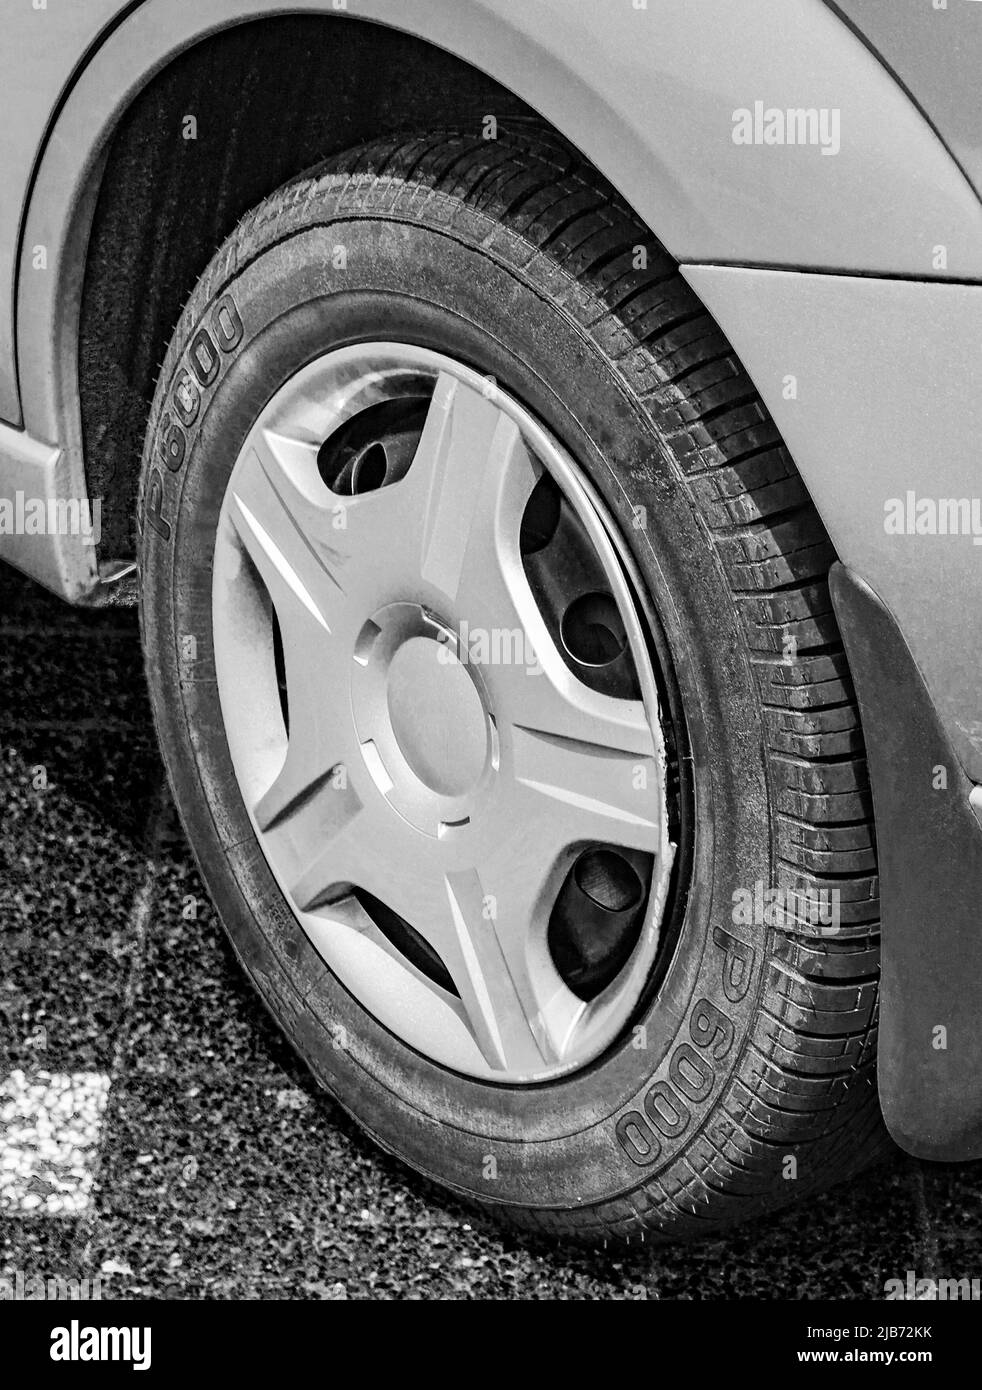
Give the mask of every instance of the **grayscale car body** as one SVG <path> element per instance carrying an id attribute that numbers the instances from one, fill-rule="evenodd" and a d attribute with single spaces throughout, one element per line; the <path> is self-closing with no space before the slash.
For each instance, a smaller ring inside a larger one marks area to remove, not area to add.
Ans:
<path id="1" fill-rule="evenodd" d="M 3 0 L 0 69 L 0 557 L 76 606 L 140 601 L 151 701 L 175 800 L 209 888 L 246 971 L 318 1079 L 382 1145 L 456 1192 L 534 1229 L 587 1235 L 701 1232 L 842 1178 L 893 1140 L 923 1158 L 982 1157 L 979 894 L 982 889 L 982 511 L 978 455 L 982 422 L 982 4 L 958 0 Z"/>

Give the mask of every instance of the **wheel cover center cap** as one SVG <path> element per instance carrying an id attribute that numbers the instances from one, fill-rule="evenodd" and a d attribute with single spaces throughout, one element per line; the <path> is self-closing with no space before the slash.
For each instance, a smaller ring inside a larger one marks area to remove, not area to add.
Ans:
<path id="1" fill-rule="evenodd" d="M 443 836 L 470 824 L 498 764 L 497 730 L 479 668 L 468 666 L 457 655 L 458 643 L 452 627 L 417 603 L 399 601 L 380 610 L 364 624 L 356 646 L 352 667 L 351 709 L 365 765 L 383 796 L 397 813 L 428 836 Z"/>
<path id="2" fill-rule="evenodd" d="M 488 754 L 488 726 L 483 703 L 471 676 L 447 644 L 418 635 L 405 642 L 393 656 L 388 672 L 388 710 L 395 738 L 410 768 L 425 785 L 442 796 L 460 797 L 480 780 Z"/>

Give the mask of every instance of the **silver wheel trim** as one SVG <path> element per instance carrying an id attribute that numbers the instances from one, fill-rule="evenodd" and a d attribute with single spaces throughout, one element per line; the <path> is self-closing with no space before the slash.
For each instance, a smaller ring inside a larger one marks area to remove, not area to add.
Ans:
<path id="1" fill-rule="evenodd" d="M 627 1025 L 653 968 L 672 864 L 657 688 L 648 648 L 617 545 L 596 497 L 558 441 L 493 383 L 439 353 L 381 342 L 336 350 L 304 367 L 273 396 L 253 427 L 233 468 L 217 527 L 213 584 L 213 630 L 218 689 L 232 762 L 248 813 L 270 869 L 305 933 L 336 976 L 375 1018 L 415 1050 L 458 1072 L 498 1082 L 530 1083 L 574 1071 L 600 1054 Z M 623 700 L 598 694 L 574 677 L 551 639 L 524 573 L 518 535 L 526 503 L 544 466 L 582 523 L 599 557 L 626 630 L 643 700 Z M 630 961 L 600 996 L 584 1002 L 566 985 L 550 957 L 546 930 L 555 896 L 582 848 L 598 844 L 651 853 L 653 864 L 644 925 Z M 373 404 L 413 392 L 423 380 L 434 388 L 419 446 L 406 476 L 377 490 L 345 498 L 328 490 L 318 471 L 318 449 L 342 424 Z M 349 890 L 354 885 L 406 918 L 440 955 L 459 994 L 444 990 L 393 947 Z M 288 689 L 290 736 L 284 724 L 275 672 L 271 601 L 279 621 Z"/>

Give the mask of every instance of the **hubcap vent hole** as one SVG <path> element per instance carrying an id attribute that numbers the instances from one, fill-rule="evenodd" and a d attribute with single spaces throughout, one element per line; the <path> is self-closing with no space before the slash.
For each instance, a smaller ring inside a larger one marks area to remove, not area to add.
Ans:
<path id="1" fill-rule="evenodd" d="M 324 442 L 318 452 L 318 471 L 323 482 L 333 493 L 343 496 L 363 495 L 398 481 L 408 473 L 416 453 L 425 423 L 429 402 L 429 397 L 409 396 L 376 404 L 363 410 L 347 421 Z"/>
<path id="2" fill-rule="evenodd" d="M 578 860 L 574 872 L 577 885 L 583 893 L 599 906 L 613 914 L 624 912 L 638 905 L 642 899 L 643 887 L 634 870 L 621 856 L 607 850 L 599 850 L 586 853 Z"/>
<path id="3" fill-rule="evenodd" d="M 555 966 L 567 986 L 584 1001 L 594 1000 L 614 981 L 627 964 L 640 940 L 653 863 L 651 856 L 630 852 L 631 858 L 604 846 L 583 852 L 568 875 L 553 908 L 548 929 L 548 946 Z"/>
<path id="4" fill-rule="evenodd" d="M 562 513 L 562 497 L 557 485 L 550 475 L 544 474 L 537 483 L 527 504 L 522 523 L 520 538 L 520 549 L 523 556 L 534 554 L 548 546 L 556 534 Z"/>
<path id="5" fill-rule="evenodd" d="M 452 995 L 459 997 L 458 991 L 441 957 L 414 927 L 380 900 L 361 889 L 354 889 L 354 897 L 384 937 L 421 973 Z"/>
<path id="6" fill-rule="evenodd" d="M 285 730 L 288 736 L 290 727 L 288 692 L 284 650 L 280 625 L 274 608 L 272 614 L 272 631 L 274 660 L 280 707 L 284 723 Z"/>
<path id="7" fill-rule="evenodd" d="M 356 495 L 376 490 L 384 485 L 388 469 L 388 461 L 385 446 L 376 440 L 352 461 L 351 478 L 352 493 Z"/>
<path id="8" fill-rule="evenodd" d="M 615 601 L 610 594 L 595 592 L 578 597 L 567 609 L 562 619 L 561 634 L 566 649 L 576 662 L 584 666 L 598 667 L 610 664 L 624 653 L 628 644 L 627 634 Z"/>

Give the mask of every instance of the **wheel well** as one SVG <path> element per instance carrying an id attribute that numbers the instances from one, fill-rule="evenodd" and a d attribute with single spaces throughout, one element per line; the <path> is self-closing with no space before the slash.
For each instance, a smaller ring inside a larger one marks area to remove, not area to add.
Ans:
<path id="1" fill-rule="evenodd" d="M 102 499 L 102 557 L 129 558 L 134 552 L 135 497 L 145 429 L 160 363 L 185 302 L 212 255 L 245 212 L 283 183 L 320 160 L 361 142 L 398 131 L 455 125 L 482 133 L 488 114 L 501 123 L 539 121 L 532 109 L 480 71 L 427 42 L 382 26 L 331 16 L 287 16 L 241 24 L 195 44 L 150 81 L 122 116 L 108 150 L 90 237 L 82 294 L 79 351 L 81 413 L 89 495 Z"/>

